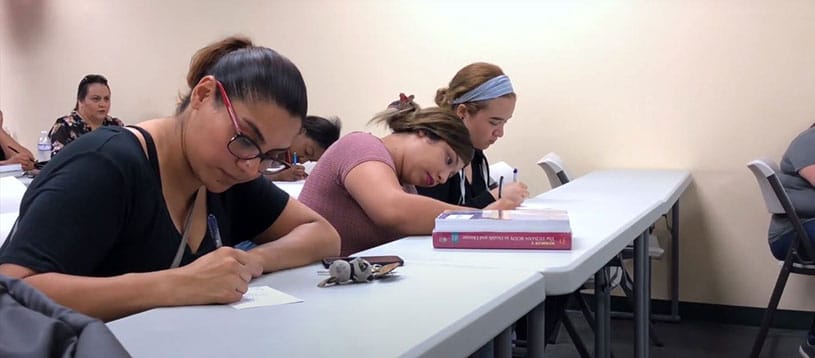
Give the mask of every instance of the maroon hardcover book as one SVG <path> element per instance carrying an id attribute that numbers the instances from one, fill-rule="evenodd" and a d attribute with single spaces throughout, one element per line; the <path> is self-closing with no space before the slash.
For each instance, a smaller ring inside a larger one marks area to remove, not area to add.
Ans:
<path id="1" fill-rule="evenodd" d="M 434 248 L 510 249 L 570 250 L 572 246 L 572 237 L 568 214 L 565 210 L 557 209 L 531 209 L 527 210 L 501 210 L 448 211 L 439 215 L 436 220 L 436 225 L 432 235 Z"/>

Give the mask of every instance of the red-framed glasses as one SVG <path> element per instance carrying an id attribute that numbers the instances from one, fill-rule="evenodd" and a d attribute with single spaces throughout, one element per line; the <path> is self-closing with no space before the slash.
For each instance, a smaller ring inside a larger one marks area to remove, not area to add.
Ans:
<path id="1" fill-rule="evenodd" d="M 260 163 L 259 172 L 264 173 L 273 174 L 291 167 L 291 164 L 280 158 L 286 152 L 281 152 L 270 155 L 264 155 L 262 151 L 255 141 L 243 134 L 239 127 L 235 110 L 221 82 L 216 80 L 216 84 L 220 92 L 224 104 L 234 127 L 236 133 L 227 144 L 227 148 L 230 153 L 239 159 L 244 160 L 252 160 L 258 158 L 260 159 Z"/>

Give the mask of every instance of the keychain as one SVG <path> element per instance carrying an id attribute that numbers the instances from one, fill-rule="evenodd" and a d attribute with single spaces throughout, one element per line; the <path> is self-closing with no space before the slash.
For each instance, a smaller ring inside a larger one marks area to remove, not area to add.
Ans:
<path id="1" fill-rule="evenodd" d="M 320 282 L 317 287 L 325 287 L 337 284 L 360 283 L 369 282 L 375 279 L 381 278 L 393 272 L 399 265 L 399 263 L 393 263 L 385 265 L 372 265 L 366 260 L 360 258 L 356 258 L 350 261 L 338 260 L 333 261 L 329 267 L 328 273 L 330 277 Z"/>

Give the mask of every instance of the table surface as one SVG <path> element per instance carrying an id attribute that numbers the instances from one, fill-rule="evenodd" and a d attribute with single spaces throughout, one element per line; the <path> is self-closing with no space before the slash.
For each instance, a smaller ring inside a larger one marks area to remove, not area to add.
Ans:
<path id="1" fill-rule="evenodd" d="M 316 275 L 323 266 L 315 265 L 269 274 L 253 281 L 251 286 L 266 285 L 303 299 L 301 303 L 237 310 L 227 305 L 194 306 L 155 309 L 108 323 L 109 327 L 130 353 L 137 357 L 213 357 L 236 356 L 325 357 L 465 356 L 473 352 L 541 302 L 544 297 L 543 275 L 530 271 L 440 267 L 410 263 L 397 270 L 398 276 L 369 283 L 318 288 L 315 284 L 326 277 Z"/>
<path id="2" fill-rule="evenodd" d="M 690 181 L 687 171 L 660 170 L 615 170 L 594 172 L 524 202 L 524 208 L 565 208 L 569 213 L 573 237 L 573 249 L 568 251 L 544 250 L 443 249 L 434 249 L 430 235 L 405 238 L 357 253 L 354 256 L 399 255 L 408 263 L 417 262 L 435 265 L 527 269 L 539 271 L 545 275 L 547 294 L 565 294 L 573 292 L 615 255 L 659 218 L 671 198 L 678 198 Z"/>

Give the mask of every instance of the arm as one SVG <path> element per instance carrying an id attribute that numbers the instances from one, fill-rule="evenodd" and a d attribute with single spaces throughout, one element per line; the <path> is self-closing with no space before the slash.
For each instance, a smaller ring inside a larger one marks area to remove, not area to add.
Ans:
<path id="1" fill-rule="evenodd" d="M 811 186 L 815 187 L 815 155 L 813 155 L 813 148 L 815 148 L 815 130 L 809 129 L 801 133 L 791 142 L 784 155 L 780 164 L 782 172 L 788 175 L 793 175 L 797 174 L 807 181 Z"/>
<path id="2" fill-rule="evenodd" d="M 264 174 L 264 178 L 265 177 L 274 181 L 296 181 L 303 180 L 308 176 L 305 172 L 305 167 L 301 165 L 293 165 L 292 167 L 277 173 L 273 174 Z"/>
<path id="3" fill-rule="evenodd" d="M 337 256 L 340 251 L 340 237 L 334 228 L 321 216 L 297 200 L 289 199 L 282 213 L 272 225 L 258 236 L 255 240 L 260 246 L 248 252 L 252 256 L 258 259 L 262 264 L 264 272 L 271 272 L 283 269 L 301 266 L 312 263 L 326 256 Z"/>
<path id="4" fill-rule="evenodd" d="M 249 280 L 260 272 L 252 272 L 247 263 L 251 261 L 247 253 L 229 248 L 223 248 L 204 256 L 190 264 L 179 268 L 145 273 L 133 273 L 110 277 L 88 277 L 53 272 L 39 273 L 29 268 L 14 264 L 0 264 L 0 274 L 16 278 L 21 278 L 60 304 L 82 313 L 107 321 L 115 319 L 156 307 L 234 302 L 239 300 L 247 289 Z"/>
<path id="5" fill-rule="evenodd" d="M 52 156 L 57 154 L 63 147 L 69 143 L 74 139 L 70 129 L 70 127 L 66 121 L 65 117 L 57 119 L 55 123 L 51 129 L 48 134 L 52 147 Z M 70 116 L 66 117 L 70 119 Z"/>
<path id="6" fill-rule="evenodd" d="M 477 195 L 472 197 L 469 204 L 473 207 L 480 208 L 484 208 L 495 202 L 497 197 L 497 194 L 494 195 L 491 191 L 484 190 Z"/>
<path id="7" fill-rule="evenodd" d="M 505 182 L 501 190 L 501 198 L 516 205 L 511 208 L 517 207 L 522 204 L 525 199 L 529 196 L 528 188 L 526 184 L 521 182 L 513 182 L 507 183 Z M 483 196 L 484 194 L 488 194 L 493 200 L 497 200 L 499 195 L 499 188 L 495 188 L 490 191 L 482 193 L 479 197 Z"/>
<path id="8" fill-rule="evenodd" d="M 375 161 L 369 161 L 360 164 L 349 171 L 344 180 L 346 189 L 372 220 L 378 225 L 390 228 L 404 235 L 426 235 L 432 232 L 435 225 L 435 217 L 445 210 L 471 210 L 471 208 L 462 207 L 446 203 L 430 198 L 405 192 L 399 182 L 392 168 L 383 162 Z"/>
<path id="9" fill-rule="evenodd" d="M 799 175 L 809 182 L 811 186 L 815 187 L 815 165 L 809 165 L 799 170 Z"/>
<path id="10" fill-rule="evenodd" d="M 128 214 L 132 198 L 126 193 L 135 187 L 129 186 L 119 161 L 100 153 L 91 152 L 64 158 L 71 163 L 58 169 L 29 188 L 22 202 L 16 232 L 7 239 L 0 253 L 0 273 L 25 280 L 59 303 L 86 314 L 108 320 L 159 306 L 232 302 L 240 299 L 252 276 L 260 274 L 260 267 L 253 266 L 247 253 L 229 248 L 223 248 L 202 257 L 186 266 L 170 270 L 158 270 L 147 273 L 128 273 L 99 278 L 98 267 L 112 255 L 116 255 L 115 248 L 125 230 L 141 230 Z M 88 222 L 87 216 L 92 214 L 95 220 Z M 129 272 L 126 267 L 118 272 Z"/>
<path id="11" fill-rule="evenodd" d="M 9 159 L 0 161 L 0 165 L 20 164 L 24 171 L 29 171 L 34 169 L 34 159 L 28 155 L 22 153 L 16 154 L 18 153 L 14 153 Z"/>
<path id="12" fill-rule="evenodd" d="M 58 273 L 38 273 L 26 267 L 14 264 L 0 264 L 0 274 L 15 278 L 22 278 L 29 284 L 60 304 L 82 313 L 108 321 L 157 306 L 166 305 L 162 300 L 170 300 L 169 296 L 172 292 L 171 287 L 172 283 L 159 273 L 132 274 L 105 278 L 75 276 Z M 110 302 L 118 302 L 118 305 L 111 305 Z"/>
<path id="13" fill-rule="evenodd" d="M 3 118 L 2 112 L 0 110 L 0 149 L 7 160 L 0 161 L 0 165 L 11 164 L 21 164 L 24 170 L 30 170 L 34 168 L 34 157 L 32 153 L 20 144 L 2 128 Z"/>

